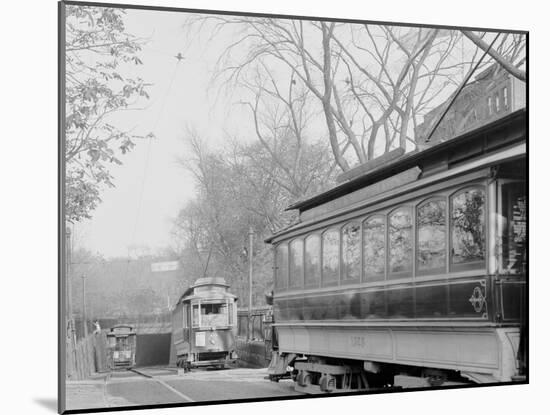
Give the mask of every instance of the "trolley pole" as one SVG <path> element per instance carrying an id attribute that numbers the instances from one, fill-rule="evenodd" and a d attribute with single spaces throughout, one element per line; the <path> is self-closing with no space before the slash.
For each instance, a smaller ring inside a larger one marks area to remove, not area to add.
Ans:
<path id="1" fill-rule="evenodd" d="M 84 331 L 84 338 L 87 338 L 88 334 L 87 320 L 86 311 L 86 291 L 85 280 L 85 276 L 86 275 L 82 274 L 82 308 Z"/>
<path id="2" fill-rule="evenodd" d="M 253 230 L 251 225 L 249 231 L 249 284 L 248 315 L 248 321 L 247 340 L 251 340 L 252 312 L 252 286 L 253 264 L 253 237 L 254 235 Z"/>

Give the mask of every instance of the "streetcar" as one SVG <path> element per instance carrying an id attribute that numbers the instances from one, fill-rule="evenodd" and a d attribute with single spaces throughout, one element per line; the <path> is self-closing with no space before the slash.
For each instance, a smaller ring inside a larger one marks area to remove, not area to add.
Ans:
<path id="1" fill-rule="evenodd" d="M 123 369 L 128 369 L 135 366 L 136 348 L 136 333 L 133 327 L 128 325 L 117 325 L 110 328 L 106 335 L 107 341 L 108 359 L 110 370 Z"/>
<path id="2" fill-rule="evenodd" d="M 236 362 L 237 356 L 235 349 L 235 338 L 237 334 L 237 297 L 228 291 L 229 286 L 223 278 L 211 277 L 204 277 L 198 279 L 179 299 L 172 313 L 172 340 L 173 356 L 175 356 L 175 365 L 186 370 L 197 367 L 211 367 L 224 368 L 227 364 Z"/>
<path id="3" fill-rule="evenodd" d="M 526 129 L 526 108 L 511 109 L 505 115 L 423 150 L 407 153 L 397 150 L 387 155 L 383 164 L 369 161 L 335 187 L 289 207 L 298 210 L 299 218 L 296 224 L 273 235 L 265 241 L 274 247 L 274 317 L 277 340 L 268 372 L 272 381 L 291 374 L 297 390 L 309 393 L 323 393 L 387 387 L 427 387 L 474 383 L 524 382 L 526 378 L 527 182 Z"/>

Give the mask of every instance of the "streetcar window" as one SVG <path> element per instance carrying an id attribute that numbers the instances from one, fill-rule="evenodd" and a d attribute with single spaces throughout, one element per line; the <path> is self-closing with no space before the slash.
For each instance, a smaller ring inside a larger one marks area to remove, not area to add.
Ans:
<path id="1" fill-rule="evenodd" d="M 320 236 L 316 234 L 307 237 L 305 241 L 305 286 L 317 286 L 319 283 L 321 271 L 320 250 Z"/>
<path id="2" fill-rule="evenodd" d="M 396 210 L 389 217 L 389 256 L 390 278 L 392 278 L 391 273 L 396 274 L 393 278 L 403 277 L 402 273 L 410 273 L 412 269 L 412 220 L 411 209 L 403 207 Z"/>
<path id="3" fill-rule="evenodd" d="M 290 268 L 290 272 L 289 287 L 294 288 L 302 286 L 303 278 L 303 239 L 296 239 L 290 243 L 290 262 L 289 260 Z"/>
<path id="4" fill-rule="evenodd" d="M 363 268 L 365 281 L 378 281 L 384 279 L 386 258 L 385 225 L 385 221 L 383 216 L 374 216 L 364 221 L 363 226 Z"/>
<path id="5" fill-rule="evenodd" d="M 417 264 L 419 273 L 438 271 L 444 270 L 446 265 L 447 238 L 446 211 L 446 204 L 445 200 L 440 199 L 428 201 L 417 208 Z"/>
<path id="6" fill-rule="evenodd" d="M 327 231 L 323 234 L 322 245 L 322 258 L 323 262 L 322 277 L 323 284 L 328 283 L 328 284 L 338 282 L 339 278 L 339 256 L 340 234 L 337 229 L 332 229 Z"/>
<path id="7" fill-rule="evenodd" d="M 198 327 L 199 325 L 199 306 L 198 304 L 194 304 L 192 307 L 192 323 L 193 327 Z"/>
<path id="8" fill-rule="evenodd" d="M 277 246 L 276 255 L 276 271 L 275 286 L 277 289 L 281 289 L 286 288 L 288 280 L 288 247 L 286 243 L 282 243 Z"/>
<path id="9" fill-rule="evenodd" d="M 201 306 L 201 326 L 207 327 L 228 326 L 229 316 L 227 303 L 218 303 L 206 304 L 202 303 Z"/>
<path id="10" fill-rule="evenodd" d="M 342 280 L 359 280 L 361 263 L 361 240 L 360 227 L 359 223 L 349 223 L 342 228 Z"/>
<path id="11" fill-rule="evenodd" d="M 485 257 L 485 195 L 483 189 L 470 189 L 452 197 L 451 222 L 451 237 L 452 243 L 451 256 L 453 264 L 463 264 L 473 263 L 484 261 Z"/>
<path id="12" fill-rule="evenodd" d="M 527 209 L 524 183 L 518 182 L 512 182 L 510 183 L 504 183 L 501 187 L 501 199 L 502 203 L 501 212 L 501 244 L 502 254 L 501 273 L 508 274 L 519 274 L 525 272 L 526 262 L 526 231 Z"/>

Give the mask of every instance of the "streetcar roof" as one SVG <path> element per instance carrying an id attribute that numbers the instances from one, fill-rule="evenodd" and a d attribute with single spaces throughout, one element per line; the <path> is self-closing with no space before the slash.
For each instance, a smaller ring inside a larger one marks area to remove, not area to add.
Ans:
<path id="1" fill-rule="evenodd" d="M 286 210 L 299 210 L 300 213 L 321 205 L 360 189 L 408 170 L 424 164 L 429 160 L 433 161 L 445 154 L 453 152 L 457 147 L 478 140 L 484 140 L 488 133 L 492 132 L 513 130 L 512 126 L 525 125 L 526 109 L 522 108 L 493 121 L 456 137 L 436 144 L 421 151 L 413 151 L 405 154 L 374 169 L 368 171 L 364 174 L 359 175 L 326 191 L 295 203 L 287 207 Z M 264 241 L 270 243 L 279 235 L 299 225 L 299 222 L 278 231 Z M 506 141 L 502 144 L 508 144 L 512 141 Z"/>
<path id="2" fill-rule="evenodd" d="M 525 109 L 521 109 L 474 130 L 469 131 L 454 138 L 444 141 L 420 151 L 414 151 L 407 153 L 395 160 L 385 164 L 376 169 L 340 184 L 326 191 L 304 200 L 299 201 L 287 207 L 285 210 L 293 210 L 297 209 L 303 211 L 326 202 L 343 195 L 383 179 L 394 175 L 399 172 L 415 166 L 422 160 L 431 156 L 435 153 L 445 152 L 462 143 L 465 139 L 472 138 L 479 135 L 484 132 L 497 128 L 502 128 L 503 123 L 515 121 L 518 118 L 525 116 Z"/>

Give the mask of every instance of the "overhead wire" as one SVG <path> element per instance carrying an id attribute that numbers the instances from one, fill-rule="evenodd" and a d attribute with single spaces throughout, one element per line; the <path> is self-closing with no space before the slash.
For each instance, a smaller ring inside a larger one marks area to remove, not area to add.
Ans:
<path id="1" fill-rule="evenodd" d="M 134 245 L 138 225 L 141 214 L 145 184 L 149 168 L 151 153 L 151 146 L 154 136 L 148 135 L 147 140 L 148 138 L 144 167 L 140 185 L 140 191 L 137 206 L 136 216 L 133 228 L 130 246 Z M 152 129 L 153 135 L 156 130 L 164 111 L 168 95 L 169 95 L 179 67 L 181 62 L 179 59 L 176 64 L 167 88 L 163 97 L 160 109 L 158 113 Z M 127 259 L 127 264 L 125 272 L 125 277 L 127 276 L 130 260 L 130 248 L 128 248 Z"/>

